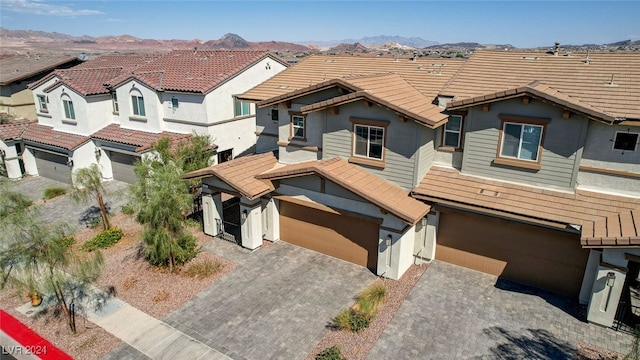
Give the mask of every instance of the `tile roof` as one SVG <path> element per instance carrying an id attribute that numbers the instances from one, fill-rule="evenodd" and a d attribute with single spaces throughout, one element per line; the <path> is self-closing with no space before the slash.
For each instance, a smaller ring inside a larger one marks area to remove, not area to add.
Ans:
<path id="1" fill-rule="evenodd" d="M 92 134 L 90 138 L 113 142 L 136 147 L 135 152 L 141 152 L 147 150 L 156 142 L 165 136 L 170 137 L 173 142 L 188 138 L 192 134 L 182 134 L 164 131 L 160 133 L 154 133 L 143 131 L 123 128 L 118 124 L 111 124 Z"/>
<path id="2" fill-rule="evenodd" d="M 23 140 L 30 142 L 48 145 L 71 151 L 90 141 L 89 137 L 79 135 L 55 130 L 51 127 L 35 123 L 31 123 L 22 135 Z"/>
<path id="3" fill-rule="evenodd" d="M 640 246 L 640 207 L 633 210 L 623 211 L 592 222 L 586 222 L 582 230 L 581 243 L 586 247 Z"/>
<path id="4" fill-rule="evenodd" d="M 273 153 L 264 153 L 262 154 L 245 156 L 184 174 L 183 178 L 188 179 L 214 176 L 235 189 L 243 196 L 251 200 L 255 199 L 276 189 L 270 181 L 257 179 L 255 176 L 272 168 L 277 165 L 277 160 Z"/>
<path id="5" fill-rule="evenodd" d="M 172 91 L 178 91 L 206 93 L 238 74 L 248 67 L 270 55 L 268 51 L 240 50 L 212 50 L 208 51 L 174 50 L 154 60 L 141 65 L 135 69 L 112 80 L 111 85 L 116 86 L 130 79 L 134 78 L 144 83 L 151 88 Z M 275 61 L 280 61 L 283 65 L 288 65 L 276 57 L 271 55 Z"/>
<path id="6" fill-rule="evenodd" d="M 302 113 L 308 113 L 359 100 L 368 100 L 384 106 L 399 114 L 434 128 L 449 117 L 442 113 L 442 108 L 432 103 L 433 99 L 428 98 L 408 83 L 398 74 L 377 74 L 338 78 L 337 83 L 347 86 L 356 92 L 301 107 Z M 324 82 L 317 85 L 322 86 Z M 295 92 L 304 91 L 302 89 Z"/>
<path id="7" fill-rule="evenodd" d="M 24 121 L 20 122 L 17 122 L 5 124 L 0 124 L 0 140 L 4 141 L 13 139 L 17 139 L 21 138 L 23 133 L 26 129 L 34 121 Z"/>
<path id="8" fill-rule="evenodd" d="M 110 90 L 104 85 L 112 79 L 123 73 L 124 69 L 120 68 L 80 69 L 73 68 L 71 69 L 55 71 L 53 75 L 60 80 L 49 86 L 42 91 L 49 92 L 54 89 L 61 86 L 66 86 L 72 89 L 81 95 L 85 96 L 101 94 L 108 94 Z M 42 82 L 37 83 L 41 84 Z"/>
<path id="9" fill-rule="evenodd" d="M 327 179 L 339 185 L 365 199 L 412 225 L 426 215 L 430 210 L 430 206 L 410 197 L 408 192 L 362 169 L 339 158 L 333 158 L 319 161 L 312 161 L 289 165 L 271 170 L 256 176 L 256 178 L 272 180 L 315 174 Z"/>
<path id="10" fill-rule="evenodd" d="M 14 82 L 20 81 L 45 72 L 50 71 L 57 67 L 80 61 L 75 56 L 59 55 L 36 55 L 0 55 L 0 85 L 4 86 Z"/>
<path id="11" fill-rule="evenodd" d="M 512 215 L 541 220 L 564 225 L 574 224 L 582 226 L 583 232 L 582 246 L 593 245 L 587 242 L 589 225 L 593 227 L 595 222 L 603 221 L 609 217 L 636 209 L 640 207 L 640 198 L 627 197 L 576 189 L 576 193 L 568 193 L 509 183 L 461 174 L 459 170 L 448 168 L 433 166 L 418 186 L 413 189 L 412 195 L 418 198 L 435 202 L 442 201 L 475 206 L 480 208 L 498 211 L 507 215 Z"/>
<path id="12" fill-rule="evenodd" d="M 488 94 L 475 97 L 462 99 L 450 102 L 447 106 L 447 110 L 455 110 L 485 103 L 493 102 L 516 97 L 529 96 L 553 102 L 573 111 L 584 114 L 590 117 L 600 119 L 612 123 L 617 119 L 612 115 L 603 110 L 595 108 L 593 106 L 578 99 L 565 94 L 541 82 L 536 81 L 521 87 L 497 92 L 492 94 Z"/>
<path id="13" fill-rule="evenodd" d="M 479 50 L 474 53 L 460 70 L 440 92 L 441 95 L 454 96 L 454 100 L 476 97 L 501 91 L 518 88 L 537 80 L 565 95 L 617 118 L 640 119 L 640 104 L 637 100 L 640 96 L 640 52 L 611 52 L 573 53 L 569 56 L 555 56 L 540 52 Z"/>
<path id="14" fill-rule="evenodd" d="M 245 100 L 258 102 L 324 82 L 328 80 L 350 76 L 389 73 L 395 73 L 430 100 L 434 100 L 440 90 L 466 61 L 462 59 L 418 58 L 414 60 L 377 57 L 312 55 L 243 94 L 238 97 Z"/>

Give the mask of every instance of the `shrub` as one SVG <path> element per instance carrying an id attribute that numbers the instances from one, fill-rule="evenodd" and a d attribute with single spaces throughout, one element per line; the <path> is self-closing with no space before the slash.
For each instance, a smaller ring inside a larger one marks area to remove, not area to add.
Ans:
<path id="1" fill-rule="evenodd" d="M 338 314 L 332 321 L 334 326 L 337 328 L 351 331 L 351 310 L 349 309 L 342 309 Z"/>
<path id="2" fill-rule="evenodd" d="M 385 284 L 379 281 L 374 283 L 368 287 L 358 294 L 357 301 L 355 307 L 359 309 L 372 319 L 377 313 L 382 305 L 386 297 L 386 289 Z"/>
<path id="3" fill-rule="evenodd" d="M 367 317 L 361 313 L 351 310 L 350 313 L 351 314 L 350 319 L 350 327 L 351 331 L 355 332 L 359 332 L 364 329 L 369 327 L 370 323 L 370 318 Z"/>
<path id="4" fill-rule="evenodd" d="M 370 319 L 364 314 L 360 312 L 353 309 L 343 309 L 333 320 L 334 326 L 340 329 L 346 330 L 354 332 L 359 332 L 364 329 L 368 327 L 370 323 Z"/>
<path id="5" fill-rule="evenodd" d="M 342 356 L 340 347 L 338 345 L 334 345 L 334 346 L 325 349 L 314 358 L 317 360 L 345 360 L 347 359 L 343 356 Z"/>
<path id="6" fill-rule="evenodd" d="M 88 227 L 93 229 L 98 227 L 101 226 L 102 226 L 102 221 L 101 217 L 96 217 L 89 222 Z"/>
<path id="7" fill-rule="evenodd" d="M 210 276 L 218 272 L 222 268 L 222 264 L 218 261 L 212 261 L 206 258 L 206 260 L 193 264 L 188 267 L 185 272 L 186 275 L 193 278 L 202 278 Z"/>
<path id="8" fill-rule="evenodd" d="M 134 208 L 131 204 L 127 204 L 122 206 L 121 211 L 123 214 L 130 215 L 134 214 Z"/>
<path id="9" fill-rule="evenodd" d="M 67 190 L 65 188 L 57 186 L 53 186 L 51 187 L 45 188 L 43 192 L 44 199 L 48 200 L 66 194 Z"/>
<path id="10" fill-rule="evenodd" d="M 86 251 L 93 251 L 97 249 L 102 249 L 107 248 L 115 244 L 121 239 L 123 235 L 123 231 L 116 227 L 103 231 L 97 235 L 97 236 L 83 244 L 81 248 Z"/>
<path id="11" fill-rule="evenodd" d="M 153 296 L 152 300 L 156 303 L 162 302 L 168 299 L 170 293 L 165 290 L 160 290 Z"/>

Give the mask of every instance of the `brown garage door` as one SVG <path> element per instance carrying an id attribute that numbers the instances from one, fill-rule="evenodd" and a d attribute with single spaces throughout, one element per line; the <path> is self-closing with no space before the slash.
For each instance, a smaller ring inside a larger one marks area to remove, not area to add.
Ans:
<path id="1" fill-rule="evenodd" d="M 323 210 L 306 205 L 280 200 L 280 236 L 281 240 L 341 259 L 360 265 L 365 266 L 375 271 L 377 264 L 377 248 L 379 233 L 379 224 L 373 219 L 369 221 L 360 218 Z"/>
<path id="2" fill-rule="evenodd" d="M 581 248 L 578 235 L 478 214 L 441 207 L 437 238 L 436 258 L 448 262 L 563 294 L 576 297 L 579 293 L 589 251 Z"/>

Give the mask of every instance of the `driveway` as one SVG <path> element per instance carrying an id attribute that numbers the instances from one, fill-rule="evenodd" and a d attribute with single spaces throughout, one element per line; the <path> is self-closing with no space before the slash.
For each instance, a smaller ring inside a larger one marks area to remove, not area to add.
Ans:
<path id="1" fill-rule="evenodd" d="M 631 342 L 631 336 L 578 320 L 577 305 L 566 299 L 486 274 L 438 261 L 434 261 L 415 286 L 381 336 L 369 355 L 367 359 L 447 359 L 455 358 L 546 359 L 576 359 L 577 341 L 589 343 L 625 354 Z"/>
<path id="2" fill-rule="evenodd" d="M 66 222 L 73 231 L 86 226 L 94 219 L 100 216 L 98 208 L 94 198 L 80 204 L 73 202 L 69 196 L 66 195 L 43 202 L 40 207 L 41 213 L 41 218 L 47 223 L 62 222 Z M 24 178 L 16 182 L 13 190 L 24 194 L 28 196 L 35 202 L 42 200 L 44 189 L 55 186 L 70 189 L 69 185 L 61 182 L 38 176 Z M 104 183 L 107 193 L 105 197 L 105 202 L 112 215 L 120 211 L 122 206 L 128 202 L 127 190 L 128 184 L 116 180 L 112 180 Z"/>

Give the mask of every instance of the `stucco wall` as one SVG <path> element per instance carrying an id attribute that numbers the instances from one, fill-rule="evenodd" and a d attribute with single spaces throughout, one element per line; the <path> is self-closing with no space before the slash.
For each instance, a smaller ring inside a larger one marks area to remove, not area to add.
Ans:
<path id="1" fill-rule="evenodd" d="M 151 89 L 137 81 L 128 81 L 119 86 L 116 90 L 119 108 L 119 113 L 117 117 L 118 122 L 125 128 L 157 133 L 162 132 L 162 121 L 161 102 L 155 90 Z M 143 97 L 144 101 L 145 113 L 144 117 L 138 116 L 133 114 L 132 100 L 131 97 L 134 93 Z"/>
<path id="2" fill-rule="evenodd" d="M 17 152 L 14 141 L 9 141 L 5 142 L 0 140 L 0 149 L 5 152 L 4 159 L 4 164 L 6 172 L 6 176 L 10 179 L 18 179 L 22 177 L 21 170 L 19 164 L 19 160 L 17 157 Z"/>

